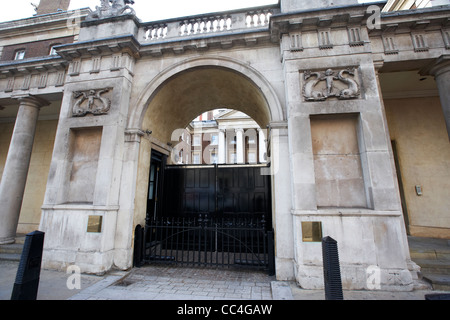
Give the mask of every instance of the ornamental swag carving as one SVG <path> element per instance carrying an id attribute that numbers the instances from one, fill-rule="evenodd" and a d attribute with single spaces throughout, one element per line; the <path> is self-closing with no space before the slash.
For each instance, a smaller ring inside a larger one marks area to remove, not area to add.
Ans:
<path id="1" fill-rule="evenodd" d="M 341 100 L 358 98 L 360 95 L 360 87 L 358 83 L 355 79 L 355 69 L 344 69 L 337 72 L 329 69 L 323 72 L 316 72 L 308 71 L 304 73 L 304 80 L 306 81 L 303 87 L 303 95 L 306 101 L 324 101 L 332 97 L 336 97 Z"/>
<path id="2" fill-rule="evenodd" d="M 72 113 L 74 117 L 82 117 L 88 114 L 99 115 L 107 114 L 109 112 L 111 105 L 111 99 L 101 96 L 105 93 L 110 91 L 110 88 L 106 88 L 102 89 L 83 91 L 78 91 L 74 92 L 75 103 L 73 107 Z"/>

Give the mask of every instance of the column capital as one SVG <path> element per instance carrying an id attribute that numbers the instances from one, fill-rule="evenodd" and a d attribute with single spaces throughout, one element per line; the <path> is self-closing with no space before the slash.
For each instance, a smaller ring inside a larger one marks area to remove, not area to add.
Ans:
<path id="1" fill-rule="evenodd" d="M 243 133 L 244 131 L 244 129 L 242 128 L 237 128 L 233 130 L 237 133 L 239 132 Z"/>
<path id="2" fill-rule="evenodd" d="M 23 104 L 38 108 L 41 108 L 50 105 L 50 103 L 46 100 L 42 98 L 36 96 L 30 95 L 16 95 L 18 96 L 13 96 L 13 98 L 18 100 L 20 104 Z"/>
<path id="3" fill-rule="evenodd" d="M 450 54 L 446 54 L 442 55 L 420 70 L 419 74 L 423 76 L 431 75 L 435 77 L 439 76 L 443 73 L 448 72 L 450 71 Z"/>
<path id="4" fill-rule="evenodd" d="M 139 129 L 126 129 L 124 135 L 125 133 L 125 142 L 136 142 L 140 143 L 141 139 L 141 138 L 147 133 Z"/>
<path id="5" fill-rule="evenodd" d="M 374 60 L 373 63 L 375 71 L 377 75 L 379 74 L 379 70 L 384 66 L 384 60 L 380 59 L 376 60 Z"/>

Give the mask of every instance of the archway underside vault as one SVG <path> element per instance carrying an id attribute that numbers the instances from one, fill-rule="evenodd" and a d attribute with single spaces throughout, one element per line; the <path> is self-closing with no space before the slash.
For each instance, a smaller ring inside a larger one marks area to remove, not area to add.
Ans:
<path id="1" fill-rule="evenodd" d="M 163 142 L 169 142 L 175 129 L 184 129 L 198 114 L 218 108 L 228 108 L 244 112 L 256 121 L 261 128 L 265 128 L 271 120 L 268 104 L 261 91 L 255 84 L 243 75 L 228 69 L 217 67 L 201 67 L 184 71 L 167 80 L 154 95 L 150 102 L 141 129 L 152 131 L 152 136 Z"/>

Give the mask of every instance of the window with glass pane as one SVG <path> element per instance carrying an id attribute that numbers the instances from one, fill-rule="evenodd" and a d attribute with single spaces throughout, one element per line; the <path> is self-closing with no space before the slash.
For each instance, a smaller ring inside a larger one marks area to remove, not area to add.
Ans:
<path id="1" fill-rule="evenodd" d="M 16 51 L 15 58 L 15 60 L 21 60 L 25 58 L 25 50 L 23 49 Z"/>

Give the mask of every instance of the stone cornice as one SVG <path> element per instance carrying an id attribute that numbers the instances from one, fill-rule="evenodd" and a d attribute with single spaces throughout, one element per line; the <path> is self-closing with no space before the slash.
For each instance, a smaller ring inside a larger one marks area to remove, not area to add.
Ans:
<path id="1" fill-rule="evenodd" d="M 62 70 L 66 68 L 68 64 L 65 60 L 58 56 L 48 56 L 44 57 L 39 57 L 16 61 L 4 61 L 0 63 L 0 77 L 22 74 L 36 73 L 55 70 Z"/>
<path id="2" fill-rule="evenodd" d="M 431 75 L 436 76 L 443 73 L 444 72 L 449 72 L 450 70 L 450 54 L 444 54 L 432 62 L 421 70 L 419 71 L 420 75 L 424 76 Z"/>
<path id="3" fill-rule="evenodd" d="M 329 8 L 321 9 L 307 10 L 294 13 L 273 15 L 271 19 L 271 32 L 274 38 L 281 34 L 288 33 L 294 31 L 314 30 L 322 28 L 344 27 L 358 25 L 362 26 L 367 24 L 367 20 L 371 17 L 372 13 L 366 11 L 372 5 L 378 5 L 381 12 L 382 6 L 385 2 L 376 2 L 374 3 L 362 4 L 353 6 Z M 405 29 L 412 30 L 422 30 L 429 27 L 448 27 L 450 24 L 449 12 L 450 14 L 450 6 L 412 10 L 407 10 L 399 12 L 395 12 L 381 13 L 380 27 L 370 30 L 371 35 L 388 31 L 393 31 Z"/>
<path id="4" fill-rule="evenodd" d="M 192 38 L 183 40 L 163 41 L 142 44 L 140 52 L 142 56 L 146 55 L 149 56 L 160 56 L 166 53 L 170 53 L 181 54 L 188 50 L 201 51 L 205 51 L 216 48 L 223 49 L 228 49 L 237 46 L 247 46 L 249 47 L 266 43 L 270 43 L 271 39 L 267 29 L 260 31 L 251 30 L 254 32 L 249 32 L 226 34 L 219 34 L 209 35 L 192 39 Z"/>
<path id="5" fill-rule="evenodd" d="M 113 23 L 120 21 L 122 21 L 132 19 L 138 26 L 142 23 L 141 22 L 136 15 L 130 14 L 126 14 L 124 15 L 114 16 L 106 18 L 86 21 L 81 22 L 81 27 L 88 27 L 100 25 L 100 24 L 112 22 Z"/>
<path id="6" fill-rule="evenodd" d="M 438 7 L 421 9 L 390 12 L 383 12 L 380 21 L 381 23 L 380 28 L 370 30 L 371 36 L 374 35 L 386 33 L 397 33 L 418 31 L 425 30 L 432 28 L 445 28 L 450 26 L 450 6 L 445 7 Z"/>
<path id="7" fill-rule="evenodd" d="M 63 58 L 70 61 L 76 58 L 91 56 L 111 54 L 126 50 L 134 57 L 138 57 L 139 55 L 140 45 L 133 35 L 127 35 L 111 38 L 107 38 L 64 45 L 55 47 L 58 54 Z"/>
<path id="8" fill-rule="evenodd" d="M 291 31 L 306 30 L 322 28 L 340 27 L 350 25 L 362 25 L 371 15 L 366 11 L 370 4 L 362 4 L 352 6 L 327 8 L 299 11 L 299 12 L 284 14 L 277 14 L 271 17 L 271 32 L 280 34 L 287 33 Z M 383 4 L 383 2 L 373 4 Z"/>

